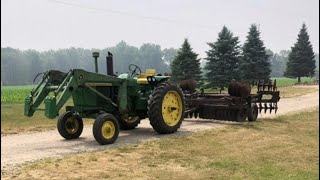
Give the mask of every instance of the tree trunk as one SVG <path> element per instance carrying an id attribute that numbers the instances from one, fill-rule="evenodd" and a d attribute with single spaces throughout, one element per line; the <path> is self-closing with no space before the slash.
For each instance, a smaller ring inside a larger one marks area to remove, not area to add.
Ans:
<path id="1" fill-rule="evenodd" d="M 298 80 L 299 85 L 301 82 L 301 77 L 299 75 Z"/>

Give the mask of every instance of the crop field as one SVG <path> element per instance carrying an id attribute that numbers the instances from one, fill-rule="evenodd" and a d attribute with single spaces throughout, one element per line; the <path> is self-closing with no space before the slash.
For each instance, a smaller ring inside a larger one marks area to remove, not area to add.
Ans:
<path id="1" fill-rule="evenodd" d="M 1 89 L 1 103 L 23 103 L 25 97 L 29 94 L 33 87 L 34 86 L 2 86 Z"/>

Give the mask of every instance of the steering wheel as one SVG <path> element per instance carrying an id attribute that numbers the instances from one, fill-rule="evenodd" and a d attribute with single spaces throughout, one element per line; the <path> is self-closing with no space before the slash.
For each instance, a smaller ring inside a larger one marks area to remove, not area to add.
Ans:
<path id="1" fill-rule="evenodd" d="M 130 64 L 129 66 L 129 70 L 131 74 L 131 77 L 134 77 L 141 74 L 141 70 L 138 66 L 134 64 Z"/>

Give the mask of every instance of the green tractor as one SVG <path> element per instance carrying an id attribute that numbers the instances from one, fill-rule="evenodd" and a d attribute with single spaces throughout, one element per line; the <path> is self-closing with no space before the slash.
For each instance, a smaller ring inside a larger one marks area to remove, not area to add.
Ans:
<path id="1" fill-rule="evenodd" d="M 67 73 L 55 70 L 50 70 L 45 72 L 39 84 L 31 91 L 29 96 L 25 98 L 25 105 L 24 114 L 29 117 L 33 116 L 36 110 L 40 110 L 39 106 L 43 101 L 45 105 L 45 116 L 51 119 L 58 117 L 57 126 L 59 134 L 66 139 L 73 139 L 77 138 L 81 135 L 83 128 L 83 122 L 82 118 L 91 118 L 95 119 L 93 126 L 93 135 L 96 141 L 102 145 L 114 143 L 117 138 L 120 130 L 127 130 L 136 128 L 142 119 L 149 118 L 151 125 L 155 131 L 161 134 L 175 133 L 180 126 L 184 117 L 185 109 L 183 92 L 178 85 L 172 82 L 168 81 L 169 76 L 156 75 L 155 69 L 147 69 L 145 73 L 142 73 L 140 68 L 133 64 L 129 64 L 129 73 L 120 74 L 119 76 L 114 75 L 113 70 L 113 56 L 109 51 L 106 59 L 107 67 L 107 75 L 98 73 L 97 60 L 99 56 L 99 52 L 94 52 L 96 73 L 86 71 L 79 69 L 72 69 Z M 59 110 L 63 107 L 71 96 L 73 100 L 73 106 L 66 106 L 66 111 L 59 117 Z"/>

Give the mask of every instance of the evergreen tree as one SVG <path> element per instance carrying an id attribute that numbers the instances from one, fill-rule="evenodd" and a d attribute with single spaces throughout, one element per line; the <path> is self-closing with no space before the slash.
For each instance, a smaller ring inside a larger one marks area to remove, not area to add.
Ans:
<path id="1" fill-rule="evenodd" d="M 207 87 L 224 89 L 228 85 L 232 79 L 239 80 L 239 67 L 238 69 L 239 64 L 240 56 L 239 58 L 240 53 L 240 49 L 238 37 L 234 37 L 232 32 L 228 28 L 224 26 L 221 32 L 219 33 L 217 41 L 214 43 L 208 43 L 211 49 L 206 52 L 207 56 L 206 60 L 208 61 L 205 67 L 206 74 L 205 75 L 207 82 L 208 82 Z"/>
<path id="2" fill-rule="evenodd" d="M 254 23 L 250 28 L 247 38 L 247 39 L 244 44 L 242 50 L 243 50 L 242 55 L 240 66 L 241 72 L 241 77 L 243 81 L 252 82 L 252 81 L 263 80 L 267 80 L 270 78 L 271 68 L 269 57 L 266 52 L 263 41 L 260 38 L 260 33 L 256 25 Z"/>
<path id="3" fill-rule="evenodd" d="M 305 24 L 303 23 L 302 27 L 299 33 L 297 41 L 291 49 L 291 53 L 289 54 L 289 58 L 287 64 L 287 68 L 285 74 L 286 77 L 294 77 L 294 78 L 298 77 L 298 81 L 300 84 L 301 80 L 300 77 L 307 76 L 313 76 L 315 73 L 315 67 L 316 69 L 315 60 L 315 55 L 313 51 L 313 48 L 310 41 L 309 40 L 309 36 L 307 32 L 307 28 Z"/>
<path id="4" fill-rule="evenodd" d="M 201 76 L 200 59 L 197 58 L 198 54 L 192 51 L 192 49 L 187 39 L 185 39 L 184 42 L 178 52 L 177 55 L 171 64 L 171 79 L 174 81 L 179 81 L 189 79 L 193 79 L 197 81 L 201 80 Z"/>

